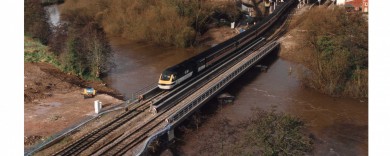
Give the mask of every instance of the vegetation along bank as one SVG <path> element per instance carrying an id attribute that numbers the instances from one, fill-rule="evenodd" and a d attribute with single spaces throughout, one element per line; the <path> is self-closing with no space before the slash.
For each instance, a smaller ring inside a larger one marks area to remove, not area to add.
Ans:
<path id="1" fill-rule="evenodd" d="M 281 56 L 300 64 L 298 71 L 298 76 L 303 85 L 333 96 L 345 96 L 363 98 L 368 98 L 368 21 L 364 14 L 359 12 L 348 13 L 343 7 L 331 9 L 317 7 L 319 8 L 313 8 L 302 14 L 294 19 L 291 25 L 292 29 L 289 33 L 297 44 L 293 48 L 289 48 L 286 53 L 281 52 Z"/>

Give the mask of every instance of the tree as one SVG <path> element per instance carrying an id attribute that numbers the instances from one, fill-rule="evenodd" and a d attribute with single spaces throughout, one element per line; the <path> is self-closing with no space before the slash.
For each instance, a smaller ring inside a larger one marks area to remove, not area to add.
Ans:
<path id="1" fill-rule="evenodd" d="M 307 69 L 305 74 L 300 75 L 304 85 L 317 89 L 322 92 L 335 96 L 346 95 L 357 97 L 366 97 L 368 90 L 368 79 L 367 75 L 368 71 L 368 23 L 360 13 L 349 14 L 343 9 L 337 8 L 332 11 L 321 8 L 311 9 L 302 22 L 302 29 L 309 31 L 303 35 L 304 39 L 299 44 L 303 46 L 301 55 L 307 56 L 303 57 L 299 60 Z"/>
<path id="2" fill-rule="evenodd" d="M 106 40 L 105 34 L 102 28 L 100 28 L 99 24 L 95 22 L 90 23 L 84 27 L 83 32 L 83 36 L 85 36 L 84 41 L 83 39 L 84 44 L 86 47 L 87 59 L 90 71 L 90 74 L 97 78 L 101 76 L 99 75 L 108 71 L 111 64 L 110 57 L 111 59 L 111 49 L 107 39 Z"/>
<path id="3" fill-rule="evenodd" d="M 42 5 L 40 0 L 25 0 L 24 3 L 24 31 L 25 35 L 31 36 L 31 37 L 39 39 L 43 44 L 47 44 L 49 40 L 49 38 L 51 34 L 50 25 L 48 22 L 48 16 Z"/>
<path id="4" fill-rule="evenodd" d="M 58 28 L 54 36 L 55 41 L 51 43 L 51 48 L 56 50 L 62 61 L 64 71 L 72 72 L 85 78 L 100 78 L 102 73 L 106 73 L 112 66 L 111 55 L 112 57 L 111 49 L 108 40 L 104 31 L 99 23 L 95 21 L 95 19 L 90 16 L 85 9 L 75 9 L 62 14 L 62 17 L 65 22 Z"/>

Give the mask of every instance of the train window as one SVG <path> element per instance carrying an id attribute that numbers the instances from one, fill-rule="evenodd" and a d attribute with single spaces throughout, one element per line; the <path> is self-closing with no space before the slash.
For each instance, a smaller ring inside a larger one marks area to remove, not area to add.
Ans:
<path id="1" fill-rule="evenodd" d="M 168 71 L 164 71 L 162 74 L 161 79 L 166 81 L 169 80 L 170 80 L 172 73 L 173 72 Z"/>
<path id="2" fill-rule="evenodd" d="M 169 80 L 170 79 L 170 75 L 162 75 L 162 80 Z"/>

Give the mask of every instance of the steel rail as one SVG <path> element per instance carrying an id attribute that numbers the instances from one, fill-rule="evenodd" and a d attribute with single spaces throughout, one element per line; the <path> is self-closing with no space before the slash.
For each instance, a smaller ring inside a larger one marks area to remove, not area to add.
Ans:
<path id="1" fill-rule="evenodd" d="M 145 101 L 144 101 L 138 105 L 133 105 L 129 107 L 131 111 L 126 111 L 128 112 L 122 114 L 103 125 L 97 129 L 85 135 L 71 144 L 54 154 L 55 155 L 69 155 L 78 154 L 80 153 L 94 143 L 98 141 L 105 136 L 125 123 L 129 121 L 136 116 L 142 112 L 148 109 L 148 105 L 147 105 L 152 99 L 157 97 L 165 93 L 165 91 L 161 91 L 160 93 L 156 95 L 152 98 Z"/>

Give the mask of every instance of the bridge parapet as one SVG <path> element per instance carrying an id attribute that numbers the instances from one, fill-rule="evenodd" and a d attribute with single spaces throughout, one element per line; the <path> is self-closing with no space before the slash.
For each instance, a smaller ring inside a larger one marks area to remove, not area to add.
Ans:
<path id="1" fill-rule="evenodd" d="M 185 106 L 181 109 L 167 118 L 166 122 L 170 123 L 172 127 L 174 127 L 190 115 L 202 105 L 213 97 L 224 88 L 251 67 L 257 62 L 269 53 L 279 46 L 279 42 L 273 41 L 256 51 L 249 55 L 230 69 L 228 70 L 217 78 L 212 81 L 213 85 L 206 89 L 201 89 L 204 91 L 200 93 L 194 93 L 200 95 L 191 101 Z"/>

